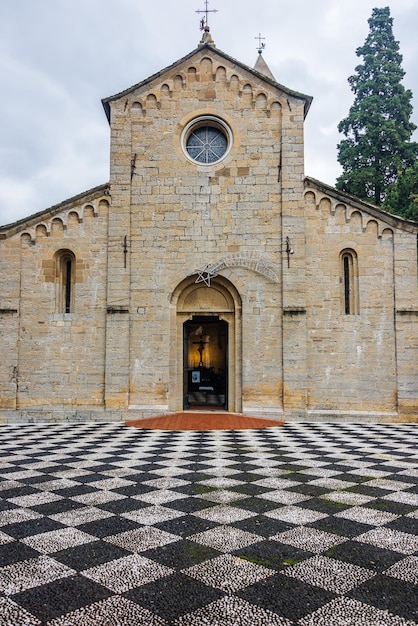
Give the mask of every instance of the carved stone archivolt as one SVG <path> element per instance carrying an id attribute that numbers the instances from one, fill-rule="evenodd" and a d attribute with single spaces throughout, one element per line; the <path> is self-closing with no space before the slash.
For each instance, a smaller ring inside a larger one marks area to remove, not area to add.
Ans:
<path id="1" fill-rule="evenodd" d="M 249 253 L 238 253 L 225 256 L 214 262 L 206 265 L 194 272 L 197 276 L 196 283 L 204 283 L 210 288 L 212 278 L 217 276 L 222 269 L 233 267 L 245 267 L 268 278 L 274 282 L 279 283 L 279 267 L 275 264 L 268 261 L 259 253 Z"/>

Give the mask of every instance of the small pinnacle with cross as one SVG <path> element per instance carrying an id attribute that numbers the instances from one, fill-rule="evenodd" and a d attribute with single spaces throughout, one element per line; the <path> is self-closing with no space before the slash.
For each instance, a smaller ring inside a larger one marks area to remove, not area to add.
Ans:
<path id="1" fill-rule="evenodd" d="M 208 22 L 208 14 L 210 13 L 214 13 L 219 12 L 215 9 L 211 9 L 211 10 L 208 8 L 209 2 L 208 0 L 204 0 L 205 4 L 205 9 L 203 10 L 197 10 L 196 13 L 201 14 L 206 14 L 201 18 L 200 23 L 200 30 L 207 32 L 211 31 L 210 30 Z"/>
<path id="2" fill-rule="evenodd" d="M 265 40 L 265 37 L 261 37 L 261 33 L 259 33 L 259 35 L 254 38 L 257 39 L 258 39 L 258 44 L 257 49 L 259 54 L 261 54 L 266 45 L 265 43 L 262 43 L 262 40 Z"/>

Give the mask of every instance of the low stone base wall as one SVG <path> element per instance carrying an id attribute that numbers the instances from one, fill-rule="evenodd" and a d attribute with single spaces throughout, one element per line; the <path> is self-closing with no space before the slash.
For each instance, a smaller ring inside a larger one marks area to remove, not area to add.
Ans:
<path id="1" fill-rule="evenodd" d="M 66 422 L 73 423 L 96 422 L 122 422 L 130 420 L 152 417 L 165 414 L 169 412 L 167 407 L 149 407 L 144 407 L 124 410 L 116 409 L 72 409 L 68 407 L 38 408 L 11 410 L 0 410 L 0 424 L 5 423 L 55 423 Z"/>
<path id="2" fill-rule="evenodd" d="M 125 410 L 87 409 L 79 409 L 75 410 L 67 407 L 21 409 L 17 410 L 0 410 L 0 424 L 54 423 L 115 422 L 120 422 L 164 415 L 170 413 L 167 406 L 137 406 Z M 243 414 L 249 417 L 256 417 L 288 422 L 308 422 L 365 423 L 418 423 L 418 416 L 402 416 L 395 412 L 386 413 L 370 412 L 310 411 L 292 411 L 284 412 L 280 410 L 273 410 L 254 407 L 246 407 Z"/>
<path id="3" fill-rule="evenodd" d="M 395 422 L 418 423 L 418 416 L 403 416 L 396 412 L 347 411 L 329 410 L 291 410 L 283 411 L 280 409 L 269 409 L 258 407 L 245 406 L 243 412 L 245 415 L 262 418 L 282 420 L 286 422 L 319 422 L 352 423 L 390 423 Z"/>

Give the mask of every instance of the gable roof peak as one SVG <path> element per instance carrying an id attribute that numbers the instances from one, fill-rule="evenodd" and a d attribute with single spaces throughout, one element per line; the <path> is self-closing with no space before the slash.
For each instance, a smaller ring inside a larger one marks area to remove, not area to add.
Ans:
<path id="1" fill-rule="evenodd" d="M 201 44 L 195 49 L 169 66 L 127 89 L 112 96 L 102 99 L 102 104 L 104 108 L 107 118 L 110 124 L 110 103 L 130 94 L 135 90 L 141 88 L 162 77 L 165 73 L 170 71 L 191 59 L 197 55 L 201 55 L 203 51 L 207 51 L 231 63 L 234 67 L 242 69 L 264 80 L 272 86 L 288 95 L 304 101 L 304 116 L 306 117 L 312 101 L 312 97 L 288 88 L 277 82 L 264 60 L 258 61 L 253 69 L 246 65 L 216 47 L 214 43 L 207 41 Z M 258 64 L 263 63 L 262 67 Z"/>

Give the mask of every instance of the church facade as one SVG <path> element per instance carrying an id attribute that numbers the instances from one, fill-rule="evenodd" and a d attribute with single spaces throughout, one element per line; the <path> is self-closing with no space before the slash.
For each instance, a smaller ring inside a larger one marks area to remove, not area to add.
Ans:
<path id="1" fill-rule="evenodd" d="M 260 55 L 253 69 L 218 50 L 207 32 L 198 47 L 176 63 L 127 90 L 102 101 L 111 131 L 110 182 L 30 217 L 0 228 L 0 421 L 57 420 L 120 420 L 207 407 L 285 420 L 418 421 L 418 339 L 417 224 L 392 215 L 304 175 L 304 123 L 312 98 L 278 84 Z"/>

